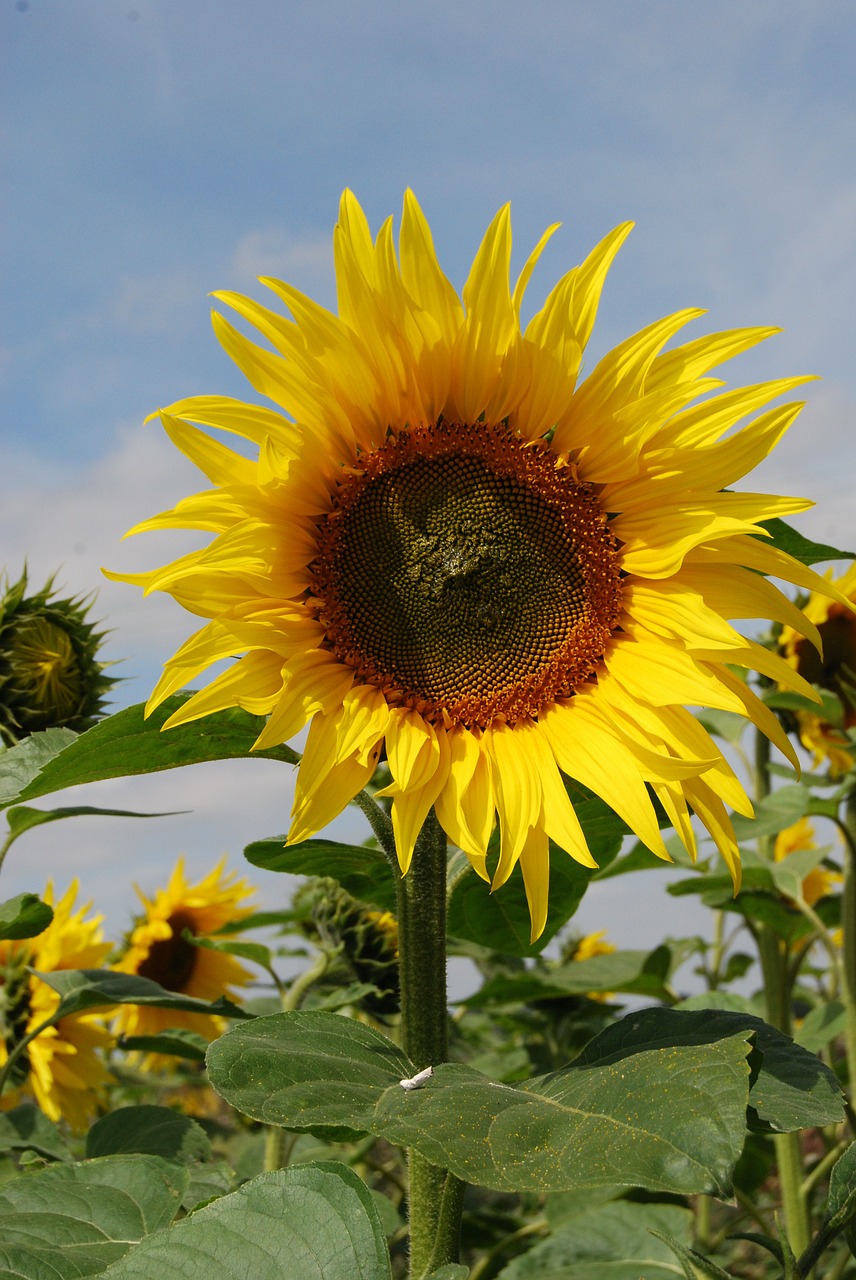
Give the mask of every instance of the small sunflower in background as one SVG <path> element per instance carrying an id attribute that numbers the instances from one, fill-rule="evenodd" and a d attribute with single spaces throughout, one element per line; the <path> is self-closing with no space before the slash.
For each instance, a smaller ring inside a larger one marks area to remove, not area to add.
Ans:
<path id="1" fill-rule="evenodd" d="M 102 712 L 106 696 L 117 680 L 105 674 L 105 665 L 97 657 L 104 635 L 86 618 L 91 602 L 82 598 L 59 598 L 54 590 L 52 577 L 40 591 L 27 595 L 28 579 L 26 569 L 18 581 L 11 585 L 6 581 L 0 593 L 0 744 L 10 746 L 35 732 L 54 727 L 66 727 L 79 732 L 91 727 Z"/>
<path id="2" fill-rule="evenodd" d="M 148 705 L 149 712 L 221 660 L 243 654 L 167 719 L 165 729 L 235 705 L 269 718 L 255 746 L 277 746 L 310 725 L 296 785 L 289 843 L 306 840 L 341 813 L 386 756 L 397 855 L 404 873 L 430 809 L 479 874 L 499 888 L 520 863 L 535 939 L 543 932 L 548 904 L 550 838 L 585 866 L 595 866 L 565 782 L 578 782 L 601 797 L 653 853 L 666 860 L 657 802 L 693 857 L 697 848 L 691 814 L 707 829 L 739 885 L 739 851 L 727 808 L 750 816 L 752 805 L 721 750 L 686 707 L 724 708 L 748 718 L 796 764 L 788 735 L 734 668 L 757 671 L 813 698 L 799 672 L 730 625 L 733 619 L 768 617 L 816 638 L 816 631 L 770 577 L 839 596 L 835 588 L 771 543 L 763 522 L 811 507 L 806 499 L 735 491 L 735 483 L 770 453 L 798 415 L 801 403 L 768 406 L 809 379 L 793 377 L 727 391 L 711 370 L 776 332 L 758 327 L 715 333 L 668 345 L 701 310 L 683 309 L 626 338 L 583 377 L 583 360 L 608 270 L 632 224 L 618 226 L 557 283 L 526 325 L 520 317 L 531 275 L 556 226 L 546 230 L 512 283 L 510 208 L 502 207 L 485 232 L 460 298 L 440 267 L 428 223 L 411 191 L 405 194 L 397 253 L 389 218 L 375 239 L 355 196 L 345 191 L 334 236 L 338 315 L 276 278 L 261 281 L 290 315 L 230 292 L 215 295 L 263 336 L 259 345 L 215 313 L 217 337 L 270 408 L 219 396 L 185 398 L 159 414 L 166 433 L 206 476 L 207 488 L 134 530 L 210 530 L 212 543 L 152 572 L 108 576 L 169 595 L 207 623 L 168 661 Z M 200 428 L 236 434 L 255 446 L 250 458 Z M 498 821 L 499 862 L 487 867 L 488 843 Z"/>
<path id="3" fill-rule="evenodd" d="M 103 940 L 100 915 L 87 918 L 90 905 L 75 909 L 78 884 L 74 881 L 62 898 L 54 904 L 52 884 L 48 884 L 42 899 L 54 908 L 53 921 L 39 937 L 18 941 L 0 940 L 0 1066 L 5 1064 L 13 1048 L 55 1012 L 61 996 L 28 969 L 49 973 L 69 969 L 100 968 L 113 945 Z M 52 1121 L 65 1120 L 75 1130 L 84 1129 L 92 1118 L 104 1087 L 110 1078 L 103 1055 L 114 1041 L 99 1014 L 74 1014 L 45 1029 L 31 1041 L 12 1069 L 10 1086 L 0 1100 L 2 1110 L 18 1104 L 24 1097 L 31 1097 Z"/>
<path id="4" fill-rule="evenodd" d="M 814 826 L 808 818 L 803 817 L 794 824 L 778 833 L 773 846 L 774 861 L 782 861 L 795 852 L 817 850 Z M 813 907 L 817 902 L 839 889 L 843 883 L 843 873 L 830 870 L 820 864 L 808 872 L 802 881 L 801 889 L 802 897 L 806 904 Z"/>
<path id="5" fill-rule="evenodd" d="M 170 991 L 209 1001 L 234 996 L 234 989 L 247 985 L 252 974 L 232 955 L 195 945 L 184 936 L 186 931 L 196 937 L 210 937 L 253 914 L 254 906 L 244 904 L 255 892 L 254 888 L 225 869 L 225 858 L 197 884 L 187 883 L 183 858 L 178 860 L 166 888 L 158 889 L 151 899 L 137 888 L 144 910 L 129 935 L 127 950 L 113 966 L 118 971 L 148 978 Z M 116 1029 L 126 1036 L 154 1035 L 175 1027 L 193 1031 L 212 1041 L 224 1031 L 226 1023 L 216 1016 L 145 1006 L 124 1005 L 117 1015 Z"/>
<path id="6" fill-rule="evenodd" d="M 817 590 L 812 593 L 804 607 L 805 616 L 816 627 L 822 642 L 822 653 L 801 634 L 789 626 L 783 629 L 779 642 L 787 661 L 807 681 L 835 694 L 841 702 L 842 714 L 840 724 L 833 724 L 814 712 L 800 711 L 796 713 L 799 735 L 804 747 L 813 754 L 815 768 L 827 764 L 833 778 L 844 774 L 854 767 L 854 741 L 846 731 L 856 728 L 856 613 L 844 604 Z M 836 578 L 829 569 L 825 576 L 827 581 L 848 601 L 856 604 L 856 562 L 841 576 Z"/>
<path id="7" fill-rule="evenodd" d="M 573 949 L 569 957 L 571 961 L 576 962 L 590 959 L 595 957 L 614 953 L 616 949 L 615 945 L 606 940 L 606 930 L 601 930 L 584 936 L 574 941 Z"/>

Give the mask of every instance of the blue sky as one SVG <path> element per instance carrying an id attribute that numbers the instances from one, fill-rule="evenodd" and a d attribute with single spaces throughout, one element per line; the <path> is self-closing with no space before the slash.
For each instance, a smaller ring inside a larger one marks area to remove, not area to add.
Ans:
<path id="1" fill-rule="evenodd" d="M 853 87 L 856 15 L 852 0 L 706 0 L 577 0 L 417 5 L 331 0 L 319 6 L 268 0 L 2 0 L 3 116 L 5 324 L 0 342 L 0 564 L 16 575 L 26 554 L 34 581 L 55 570 L 70 589 L 99 592 L 97 611 L 112 628 L 110 655 L 122 659 L 120 703 L 143 700 L 162 663 L 193 626 L 176 606 L 100 580 L 99 566 L 146 568 L 179 552 L 177 541 L 150 537 L 120 544 L 125 528 L 198 486 L 194 472 L 143 418 L 157 405 L 201 391 L 253 397 L 210 334 L 210 289 L 253 290 L 256 274 L 278 274 L 332 306 L 331 235 L 341 188 L 353 187 L 376 229 L 412 185 L 429 217 L 446 273 L 460 286 L 487 222 L 510 199 L 519 261 L 549 222 L 563 221 L 530 286 L 535 300 L 619 220 L 638 223 L 608 281 L 590 358 L 661 314 L 692 304 L 710 309 L 696 331 L 746 324 L 781 325 L 784 333 L 729 366 L 732 381 L 807 372 L 821 375 L 792 434 L 747 488 L 811 495 L 819 505 L 796 522 L 807 532 L 845 547 L 856 544 L 852 499 L 856 386 L 853 300 L 856 295 L 856 99 Z M 218 766 L 87 792 L 87 802 L 142 808 L 194 808 L 194 817 L 135 824 L 83 820 L 28 835 L 6 871 L 8 894 L 79 871 L 85 892 L 113 917 L 127 908 L 131 877 L 151 887 L 182 849 L 200 873 L 225 850 L 237 867 L 242 843 L 284 828 L 289 805 L 281 770 L 256 762 L 225 772 Z M 585 923 L 617 933 L 637 927 L 620 900 L 601 897 Z M 360 831 L 355 819 L 341 819 L 335 834 Z"/>

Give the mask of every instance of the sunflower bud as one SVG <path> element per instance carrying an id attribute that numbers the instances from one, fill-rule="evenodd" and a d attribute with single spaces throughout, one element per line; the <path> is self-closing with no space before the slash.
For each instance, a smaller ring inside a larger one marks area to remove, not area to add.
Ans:
<path id="1" fill-rule="evenodd" d="M 352 897 L 334 879 L 318 878 L 309 882 L 298 896 L 300 908 L 309 907 L 308 931 L 314 932 L 327 943 L 340 947 L 356 981 L 373 985 L 378 992 L 365 995 L 360 1002 L 366 1012 L 375 1017 L 384 1019 L 399 1012 L 398 931 L 396 918 L 388 911 L 378 911 Z"/>
<path id="2" fill-rule="evenodd" d="M 40 591 L 28 596 L 26 569 L 17 583 L 6 586 L 0 597 L 0 741 L 9 747 L 34 732 L 53 727 L 67 727 L 79 732 L 91 726 L 102 710 L 105 697 L 116 680 L 104 674 L 104 664 L 96 659 L 104 634 L 86 619 L 90 601 L 80 598 L 59 599 L 54 593 L 52 577 Z"/>

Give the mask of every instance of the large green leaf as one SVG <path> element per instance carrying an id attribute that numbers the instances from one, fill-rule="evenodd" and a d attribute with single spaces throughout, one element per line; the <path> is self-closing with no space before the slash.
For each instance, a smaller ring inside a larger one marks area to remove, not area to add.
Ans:
<path id="1" fill-rule="evenodd" d="M 9 1280 L 46 1280 L 47 1276 L 70 1280 L 100 1273 L 146 1235 L 171 1223 L 189 1178 L 186 1169 L 154 1157 L 134 1155 L 55 1165 L 37 1173 L 5 1182 L 0 1190 L 0 1279 Z"/>
<path id="2" fill-rule="evenodd" d="M 606 1066 L 632 1059 L 643 1048 L 678 1046 L 703 1046 L 743 1032 L 752 1034 L 756 1046 L 755 1076 L 749 1092 L 749 1104 L 756 1116 L 752 1126 L 765 1131 L 791 1132 L 798 1129 L 837 1123 L 844 1118 L 844 1098 L 834 1073 L 814 1055 L 793 1042 L 791 1038 L 752 1015 L 717 1009 L 696 1010 L 648 1009 L 628 1016 L 608 1027 L 590 1042 L 576 1061 L 575 1066 Z"/>
<path id="3" fill-rule="evenodd" d="M 28 938 L 37 936 L 47 928 L 53 919 L 53 909 L 36 895 L 31 893 L 23 893 L 0 904 L 0 940 L 11 940 Z"/>
<path id="4" fill-rule="evenodd" d="M 349 1168 L 332 1162 L 320 1162 L 263 1174 L 231 1194 L 214 1201 L 158 1235 L 147 1238 L 107 1271 L 105 1280 L 180 1280 L 204 1276 L 206 1280 L 234 1280 L 238 1277 L 256 1280 L 375 1280 L 391 1280 L 390 1262 L 378 1216 L 370 1191 Z"/>
<path id="5" fill-rule="evenodd" d="M 594 1207 L 568 1221 L 551 1236 L 514 1260 L 499 1273 L 497 1280 L 638 1280 L 642 1273 L 646 1280 L 675 1280 L 674 1257 L 669 1247 L 651 1235 L 651 1229 L 656 1229 L 688 1240 L 692 1216 L 689 1210 L 670 1204 L 643 1204 L 622 1201 Z"/>
<path id="6" fill-rule="evenodd" d="M 184 1164 L 211 1159 L 212 1151 L 210 1141 L 199 1124 L 188 1116 L 164 1107 L 146 1104 L 119 1108 L 98 1119 L 88 1132 L 86 1140 L 86 1156 L 90 1157 L 134 1153 L 149 1154 Z"/>
<path id="7" fill-rule="evenodd" d="M 364 846 L 350 845 L 323 839 L 312 839 L 289 846 L 285 846 L 285 836 L 277 836 L 254 842 L 244 849 L 244 855 L 252 865 L 271 871 L 302 875 L 332 877 L 354 897 L 383 909 L 395 909 L 396 889 L 392 871 L 386 857 L 379 850 Z"/>
<path id="8" fill-rule="evenodd" d="M 189 693 L 172 696 L 146 719 L 143 703 L 121 711 L 101 721 L 85 733 L 63 738 L 64 747 L 57 751 L 59 740 L 52 738 L 22 760 L 13 759 L 32 739 L 0 755 L 0 808 L 17 800 L 26 801 L 74 786 L 98 780 L 151 773 L 200 762 L 253 756 L 296 763 L 300 756 L 285 746 L 254 752 L 250 751 L 265 722 L 264 718 L 233 708 L 160 733 L 165 720 L 187 700 Z"/>
<path id="9" fill-rule="evenodd" d="M 327 1013 L 299 1012 L 267 1016 L 229 1032 L 208 1049 L 209 1076 L 214 1085 L 237 1109 L 261 1121 L 299 1131 L 369 1133 L 422 1152 L 425 1157 L 466 1180 L 501 1190 L 561 1190 L 619 1183 L 681 1193 L 725 1193 L 743 1143 L 748 1095 L 747 1030 L 709 1044 L 649 1048 L 602 1066 L 575 1065 L 516 1087 L 500 1084 L 461 1064 L 439 1064 L 421 1087 L 406 1089 L 400 1084 L 417 1073 L 398 1046 L 367 1026 Z"/>
<path id="10" fill-rule="evenodd" d="M 766 530 L 770 536 L 769 542 L 806 565 L 833 560 L 856 559 L 856 553 L 843 551 L 826 544 L 815 543 L 782 520 L 774 518 L 770 520 L 759 522 L 759 528 Z M 766 537 L 763 542 L 768 542 Z"/>
<path id="11" fill-rule="evenodd" d="M 245 1018 L 253 1016 L 224 997 L 210 1002 L 167 990 L 152 980 L 136 975 L 121 973 L 110 970 L 57 970 L 48 972 L 37 972 L 35 974 L 60 994 L 61 1000 L 56 1012 L 57 1019 L 88 1009 L 118 1004 L 138 1004 L 232 1018 Z"/>

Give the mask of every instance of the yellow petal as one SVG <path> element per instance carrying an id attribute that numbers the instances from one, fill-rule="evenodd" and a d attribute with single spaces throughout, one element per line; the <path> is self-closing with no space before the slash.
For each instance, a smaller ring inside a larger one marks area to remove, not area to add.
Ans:
<path id="1" fill-rule="evenodd" d="M 529 909 L 531 922 L 530 943 L 534 943 L 542 935 L 546 922 L 548 909 L 550 864 L 549 843 L 546 833 L 538 828 L 530 831 L 520 855 L 520 862 Z"/>

